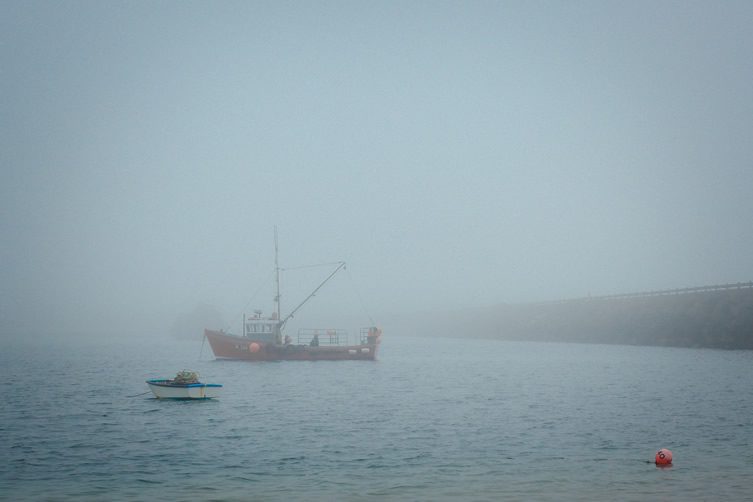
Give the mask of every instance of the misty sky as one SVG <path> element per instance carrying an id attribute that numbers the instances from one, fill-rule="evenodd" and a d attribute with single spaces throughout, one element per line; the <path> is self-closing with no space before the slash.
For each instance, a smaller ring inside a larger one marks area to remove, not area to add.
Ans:
<path id="1" fill-rule="evenodd" d="M 312 310 L 351 311 L 358 295 L 372 315 L 418 310 L 446 309 L 752 280 L 753 244 L 753 2 L 559 2 L 307 2 L 50 2 L 1 0 L 0 9 L 0 333 L 166 331 L 177 315 L 199 304 L 214 305 L 231 317 L 249 305 L 272 308 L 273 226 L 278 225 L 283 266 L 347 260 L 350 268 Z M 328 270 L 286 276 L 285 310 Z"/>

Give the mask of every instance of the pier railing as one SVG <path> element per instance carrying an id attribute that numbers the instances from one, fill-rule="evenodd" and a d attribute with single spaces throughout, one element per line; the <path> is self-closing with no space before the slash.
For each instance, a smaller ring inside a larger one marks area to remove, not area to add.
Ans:
<path id="1" fill-rule="evenodd" d="M 650 297 L 688 294 L 730 290 L 753 289 L 753 281 L 741 282 L 695 287 L 680 288 L 648 291 L 632 293 L 592 296 L 558 300 L 542 302 L 537 302 L 534 304 L 553 304 L 577 302 L 583 302 L 597 300 L 617 300 Z"/>

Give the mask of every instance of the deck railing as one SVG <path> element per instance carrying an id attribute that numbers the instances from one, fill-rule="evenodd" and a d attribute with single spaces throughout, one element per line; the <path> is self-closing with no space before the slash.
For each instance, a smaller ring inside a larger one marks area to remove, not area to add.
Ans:
<path id="1" fill-rule="evenodd" d="M 300 344 L 309 345 L 315 335 L 318 335 L 319 345 L 322 346 L 327 346 L 348 345 L 348 331 L 344 329 L 325 329 L 303 328 L 298 330 L 297 339 L 297 343 Z"/>

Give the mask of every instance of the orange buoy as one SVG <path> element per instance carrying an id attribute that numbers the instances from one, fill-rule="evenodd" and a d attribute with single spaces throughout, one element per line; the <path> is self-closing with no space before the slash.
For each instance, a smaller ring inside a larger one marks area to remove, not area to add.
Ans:
<path id="1" fill-rule="evenodd" d="M 656 453 L 655 460 L 656 465 L 668 465 L 672 463 L 672 452 L 666 448 L 662 448 Z"/>
<path id="2" fill-rule="evenodd" d="M 253 353 L 259 352 L 260 348 L 260 346 L 258 343 L 254 342 L 253 342 L 249 344 L 249 350 L 252 354 Z"/>

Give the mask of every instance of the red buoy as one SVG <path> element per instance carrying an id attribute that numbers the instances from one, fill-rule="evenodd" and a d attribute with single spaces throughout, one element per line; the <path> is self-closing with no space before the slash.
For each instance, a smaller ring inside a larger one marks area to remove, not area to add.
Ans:
<path id="1" fill-rule="evenodd" d="M 656 465 L 668 465 L 672 463 L 672 452 L 666 448 L 662 448 L 656 453 L 655 460 Z"/>
<path id="2" fill-rule="evenodd" d="M 257 342 L 253 342 L 249 344 L 249 351 L 253 353 L 259 352 L 260 348 L 260 346 Z"/>

